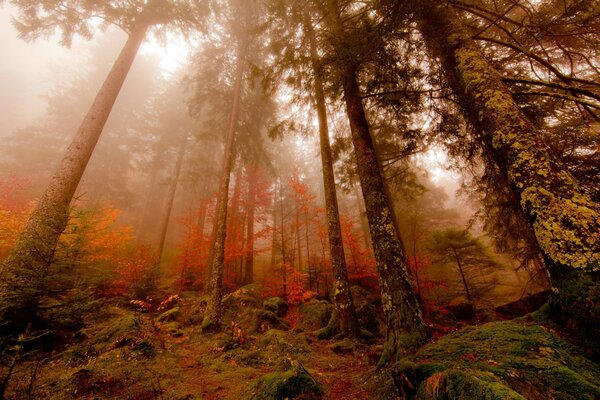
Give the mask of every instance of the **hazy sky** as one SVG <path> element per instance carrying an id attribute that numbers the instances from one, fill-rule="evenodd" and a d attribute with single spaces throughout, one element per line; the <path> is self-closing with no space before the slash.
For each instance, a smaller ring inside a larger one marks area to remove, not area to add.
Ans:
<path id="1" fill-rule="evenodd" d="M 49 92 L 60 82 L 69 81 L 69 75 L 78 70 L 83 59 L 82 55 L 92 44 L 77 38 L 70 49 L 60 46 L 58 37 L 41 38 L 31 44 L 19 38 L 11 22 L 11 15 L 15 14 L 14 8 L 8 5 L 0 8 L 0 70 L 0 137 L 4 136 L 18 128 L 26 126 L 37 119 L 44 112 L 44 102 L 40 96 Z M 166 48 L 161 48 L 152 38 L 146 42 L 142 49 L 142 53 L 159 53 L 162 68 L 167 72 L 172 72 L 186 57 L 189 49 L 179 37 L 167 44 Z"/>
<path id="2" fill-rule="evenodd" d="M 4 136 L 17 128 L 28 125 L 44 112 L 44 103 L 40 96 L 50 90 L 56 82 L 66 79 L 69 73 L 76 68 L 77 51 L 83 44 L 77 40 L 70 50 L 59 45 L 56 38 L 40 39 L 32 44 L 18 38 L 17 33 L 11 22 L 11 14 L 15 14 L 12 7 L 6 5 L 0 9 L 0 50 L 2 54 L 0 61 L 0 115 L 2 116 L 0 124 L 0 136 Z"/>

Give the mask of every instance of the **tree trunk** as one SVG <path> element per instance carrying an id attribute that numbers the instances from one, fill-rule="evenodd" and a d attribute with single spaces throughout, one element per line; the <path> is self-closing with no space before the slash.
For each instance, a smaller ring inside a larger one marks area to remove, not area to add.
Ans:
<path id="1" fill-rule="evenodd" d="M 235 175 L 235 180 L 231 202 L 231 205 L 229 209 L 227 227 L 228 225 L 228 233 L 226 243 L 226 248 L 231 246 L 233 241 L 235 246 L 241 245 L 241 239 L 244 235 L 240 231 L 240 216 L 239 207 L 241 198 L 242 186 L 242 166 L 238 165 Z M 237 259 L 230 259 L 226 264 L 226 268 L 233 273 L 236 283 L 240 282 L 236 276 L 237 270 L 236 266 L 238 261 Z"/>
<path id="2" fill-rule="evenodd" d="M 484 55 L 463 27 L 452 9 L 437 2 L 429 1 L 415 2 L 421 25 L 421 29 L 433 54 L 441 59 L 451 84 L 472 123 L 476 126 L 481 133 L 479 139 L 509 180 L 511 188 L 518 196 L 522 208 L 532 226 L 550 270 L 556 277 L 560 270 L 590 266 L 600 261 L 600 216 L 594 205 L 562 163 L 553 158 L 531 123 L 520 110 L 498 73 L 486 60 Z"/>
<path id="3" fill-rule="evenodd" d="M 457 252 L 456 253 L 456 249 L 452 248 L 453 255 L 458 267 L 459 273 L 460 273 L 463 285 L 467 299 L 469 302 L 473 303 L 473 298 L 470 292 L 469 288 L 459 256 Z"/>
<path id="4" fill-rule="evenodd" d="M 358 335 L 359 327 L 358 320 L 349 285 L 340 221 L 333 166 L 333 159 L 330 144 L 326 106 L 323 84 L 323 73 L 319 60 L 313 28 L 308 12 L 304 12 L 304 28 L 310 42 L 311 61 L 314 77 L 314 83 L 315 105 L 317 109 L 318 116 L 320 149 L 322 164 L 325 203 L 329 245 L 332 262 L 332 269 L 334 278 L 333 297 L 333 302 L 339 318 L 339 326 L 340 332 L 346 335 Z"/>
<path id="5" fill-rule="evenodd" d="M 246 285 L 253 283 L 254 279 L 254 223 L 256 204 L 256 194 L 257 176 L 256 163 L 252 162 L 248 170 L 248 180 L 249 186 L 248 190 L 247 211 L 247 242 L 248 252 L 246 256 L 244 268 L 244 277 L 243 284 Z"/>
<path id="6" fill-rule="evenodd" d="M 162 167 L 163 161 L 159 155 L 155 153 L 153 159 L 150 169 L 150 179 L 148 187 L 145 192 L 143 209 L 140 213 L 140 220 L 137 227 L 136 241 L 140 244 L 145 243 L 148 239 L 148 231 L 150 227 L 153 214 L 152 209 L 155 202 L 158 176 Z"/>
<path id="7" fill-rule="evenodd" d="M 167 190 L 167 197 L 159 232 L 157 262 L 161 262 L 164 250 L 164 246 L 172 210 L 175 197 L 183 163 L 188 137 L 187 131 L 182 136 L 178 151 L 177 157 L 173 172 Z"/>
<path id="8" fill-rule="evenodd" d="M 0 318 L 4 321 L 14 321 L 16 330 L 23 328 L 34 318 L 37 312 L 39 298 L 42 292 L 44 277 L 53 259 L 58 241 L 68 222 L 71 201 L 124 81 L 128 73 L 148 27 L 145 23 L 139 23 L 129 37 L 98 93 L 45 191 L 19 237 L 8 258 L 3 262 L 0 272 Z"/>
<path id="9" fill-rule="evenodd" d="M 387 321 L 387 331 L 383 354 L 379 362 L 381 365 L 421 345 L 427 338 L 427 332 L 422 317 L 419 305 L 413 292 L 408 271 L 404 248 L 394 222 L 392 212 L 386 192 L 378 160 L 377 160 L 357 81 L 358 66 L 351 57 L 343 56 L 349 53 L 343 40 L 345 32 L 339 13 L 337 0 L 327 0 L 329 21 L 333 30 L 334 38 L 334 46 L 339 57 L 340 75 L 356 159 L 357 170 L 363 192 L 379 277 L 384 314 Z"/>
<path id="10" fill-rule="evenodd" d="M 282 289 L 283 293 L 282 298 L 287 300 L 287 264 L 285 242 L 284 222 L 283 195 L 283 184 L 281 178 L 279 179 L 280 209 L 280 229 L 281 249 L 282 263 L 281 261 L 282 269 Z"/>
<path id="11" fill-rule="evenodd" d="M 239 111 L 242 91 L 242 83 L 245 66 L 245 45 L 243 45 L 238 54 L 231 112 L 230 114 L 220 180 L 214 223 L 214 240 L 210 260 L 210 269 L 209 296 L 201 329 L 203 331 L 221 331 L 222 303 L 222 286 L 226 233 L 228 200 L 230 177 L 235 157 L 235 134 Z"/>

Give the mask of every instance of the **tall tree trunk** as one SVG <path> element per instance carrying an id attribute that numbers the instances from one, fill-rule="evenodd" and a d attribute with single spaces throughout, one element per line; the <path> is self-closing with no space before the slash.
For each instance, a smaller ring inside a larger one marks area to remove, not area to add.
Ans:
<path id="1" fill-rule="evenodd" d="M 282 285 L 283 293 L 282 297 L 287 300 L 287 264 L 285 243 L 284 220 L 283 195 L 283 184 L 281 178 L 279 180 L 280 210 L 280 238 L 281 242 L 282 268 Z"/>
<path id="2" fill-rule="evenodd" d="M 148 27 L 147 23 L 138 23 L 132 32 L 99 91 L 55 173 L 20 235 L 8 258 L 3 263 L 0 270 L 0 319 L 4 321 L 13 321 L 15 330 L 25 328 L 28 322 L 32 321 L 37 313 L 39 298 L 43 289 L 44 278 L 52 261 L 59 238 L 67 225 L 71 201 L 109 115 L 144 37 Z"/>
<path id="3" fill-rule="evenodd" d="M 302 272 L 302 249 L 300 231 L 300 220 L 299 215 L 300 211 L 300 207 L 298 199 L 298 194 L 294 191 L 295 221 L 295 225 L 294 223 L 295 229 L 296 244 L 298 251 L 298 269 L 297 267 L 298 272 Z"/>
<path id="4" fill-rule="evenodd" d="M 249 186 L 248 190 L 247 209 L 247 242 L 248 252 L 246 256 L 244 268 L 244 277 L 243 284 L 245 285 L 253 283 L 254 279 L 254 223 L 256 204 L 256 188 L 258 177 L 256 167 L 256 163 L 252 162 L 248 170 L 248 182 Z"/>
<path id="5" fill-rule="evenodd" d="M 539 245 L 554 277 L 560 281 L 560 271 L 589 266 L 600 261 L 600 215 L 592 202 L 563 164 L 552 156 L 531 123 L 519 109 L 497 71 L 487 62 L 485 57 L 466 31 L 451 8 L 433 0 L 415 2 L 423 34 L 432 52 L 441 59 L 451 84 L 472 123 L 477 127 L 481 134 L 479 139 L 508 178 L 511 188 L 518 196 L 522 208 L 533 228 Z"/>
<path id="6" fill-rule="evenodd" d="M 365 249 L 368 252 L 369 256 L 373 256 L 374 252 L 373 249 L 372 240 L 368 224 L 368 219 L 366 213 L 366 209 L 364 205 L 364 200 L 361 195 L 359 185 L 356 185 L 354 191 L 359 212 L 359 220 L 365 244 Z"/>
<path id="7" fill-rule="evenodd" d="M 310 43 L 311 63 L 314 75 L 314 85 L 315 103 L 318 115 L 320 148 L 321 156 L 328 235 L 334 280 L 333 295 L 332 299 L 339 318 L 339 330 L 346 335 L 358 335 L 359 327 L 358 320 L 350 289 L 341 230 L 340 221 L 333 166 L 333 159 L 330 146 L 327 114 L 323 84 L 323 72 L 319 60 L 313 27 L 308 12 L 304 12 L 304 27 Z"/>
<path id="8" fill-rule="evenodd" d="M 241 239 L 243 236 L 243 231 L 240 236 L 240 216 L 239 207 L 241 198 L 242 186 L 242 166 L 238 165 L 235 174 L 235 180 L 230 208 L 229 209 L 227 227 L 228 225 L 228 233 L 226 243 L 226 248 L 234 242 L 234 246 L 241 245 Z M 232 271 L 235 277 L 237 272 L 236 265 L 238 260 L 232 259 L 226 263 L 227 270 Z M 238 282 L 237 277 L 234 279 Z"/>
<path id="9" fill-rule="evenodd" d="M 466 279 L 460 258 L 455 248 L 452 248 L 453 255 L 458 267 L 458 268 L 461 278 L 467 299 L 469 301 L 473 303 L 473 298 L 469 289 L 469 286 Z"/>
<path id="10" fill-rule="evenodd" d="M 158 247 L 157 262 L 161 262 L 164 250 L 164 246 L 172 210 L 183 163 L 188 137 L 188 133 L 184 132 L 181 138 L 181 141 L 179 145 L 176 161 L 167 190 L 167 196 L 160 226 L 158 240 Z"/>
<path id="11" fill-rule="evenodd" d="M 222 305 L 222 286 L 227 220 L 227 211 L 230 177 L 235 157 L 235 135 L 239 112 L 243 78 L 245 67 L 246 44 L 239 49 L 235 77 L 231 113 L 230 113 L 222 166 L 213 232 L 214 232 L 214 240 L 211 253 L 213 257 L 209 257 L 210 269 L 209 296 L 201 329 L 203 331 L 221 331 Z"/>
<path id="12" fill-rule="evenodd" d="M 207 191 L 208 185 L 206 178 L 203 183 L 202 190 L 200 198 L 200 202 L 198 210 L 198 217 L 196 221 L 197 231 L 202 237 L 204 235 L 208 203 L 209 205 L 208 194 L 208 189 Z"/>
<path id="13" fill-rule="evenodd" d="M 386 192 L 378 160 L 377 160 L 357 81 L 358 66 L 352 58 L 344 55 L 349 54 L 343 41 L 345 33 L 339 12 L 337 0 L 327 0 L 328 10 L 328 19 L 334 34 L 334 45 L 339 58 L 340 76 L 356 159 L 357 170 L 363 192 L 379 277 L 384 314 L 387 322 L 387 331 L 383 354 L 379 362 L 381 365 L 421 345 L 427 338 L 427 333 L 419 305 L 412 289 L 409 276 L 404 248 L 394 222 L 392 212 Z"/>

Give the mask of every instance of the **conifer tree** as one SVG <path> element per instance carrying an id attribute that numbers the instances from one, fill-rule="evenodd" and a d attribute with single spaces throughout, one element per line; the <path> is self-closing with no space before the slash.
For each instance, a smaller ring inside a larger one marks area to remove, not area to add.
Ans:
<path id="1" fill-rule="evenodd" d="M 205 12 L 203 4 L 173 3 L 158 0 L 129 2 L 125 5 L 117 1 L 95 2 L 58 0 L 33 2 L 29 1 L 13 0 L 13 4 L 19 8 L 20 15 L 15 24 L 22 37 L 32 40 L 58 30 L 62 31 L 62 44 L 69 45 L 74 35 L 78 34 L 89 38 L 93 35 L 92 18 L 99 16 L 124 30 L 128 35 L 127 41 L 100 89 L 64 156 L 10 254 L 1 266 L 0 303 L 0 320 L 10 321 L 13 326 L 8 329 L 14 332 L 19 331 L 36 318 L 44 275 L 52 262 L 59 237 L 65 228 L 68 220 L 70 203 L 137 52 L 149 28 L 157 24 L 166 25 L 175 23 L 182 27 L 187 27 L 198 22 L 199 12 Z"/>

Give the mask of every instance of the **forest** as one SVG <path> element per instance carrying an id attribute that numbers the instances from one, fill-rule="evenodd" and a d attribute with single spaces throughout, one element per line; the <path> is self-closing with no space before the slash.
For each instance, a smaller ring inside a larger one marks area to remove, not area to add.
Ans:
<path id="1" fill-rule="evenodd" d="M 0 0 L 0 389 L 0 399 L 260 400 L 313 399 L 489 400 L 518 399 L 600 400 L 600 0 Z"/>

